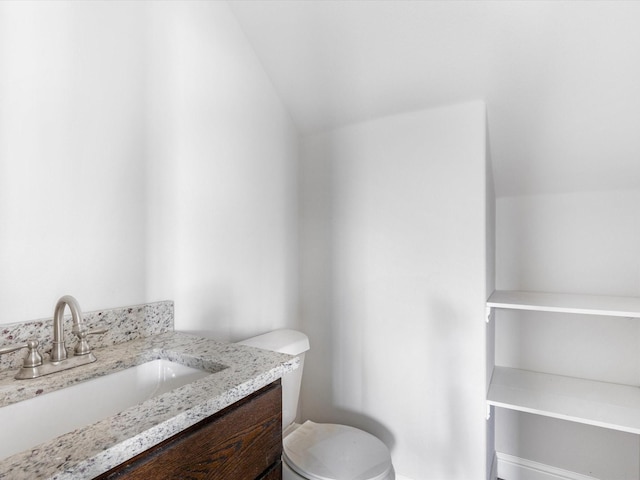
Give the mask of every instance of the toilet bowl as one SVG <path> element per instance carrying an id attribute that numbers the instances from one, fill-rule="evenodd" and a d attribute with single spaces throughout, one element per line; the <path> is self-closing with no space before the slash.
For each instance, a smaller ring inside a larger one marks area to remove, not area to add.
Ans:
<path id="1" fill-rule="evenodd" d="M 287 435 L 283 441 L 283 480 L 394 480 L 395 476 L 389 451 L 385 444 L 373 435 L 353 427 L 333 424 L 320 424 L 307 421 Z"/>
<path id="2" fill-rule="evenodd" d="M 307 421 L 300 425 L 294 422 L 297 412 L 305 352 L 309 350 L 308 336 L 295 330 L 281 329 L 248 339 L 238 343 L 268 350 L 300 356 L 300 367 L 282 377 L 283 438 L 283 480 L 396 480 L 389 450 L 383 442 L 373 435 L 362 430 L 345 425 L 318 423 Z"/>

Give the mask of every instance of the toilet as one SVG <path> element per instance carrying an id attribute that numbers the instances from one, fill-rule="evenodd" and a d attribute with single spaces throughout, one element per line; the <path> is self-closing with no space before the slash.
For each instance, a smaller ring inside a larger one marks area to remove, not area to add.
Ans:
<path id="1" fill-rule="evenodd" d="M 301 357 L 299 368 L 283 376 L 282 381 L 283 435 L 283 480 L 395 480 L 395 474 L 391 461 L 390 452 L 384 443 L 376 437 L 364 431 L 346 425 L 318 423 L 307 421 L 302 424 L 294 423 L 297 415 L 298 402 L 303 369 L 305 352 L 309 350 L 309 341 L 306 335 L 298 331 L 286 329 L 280 329 L 241 341 L 240 344 Z"/>

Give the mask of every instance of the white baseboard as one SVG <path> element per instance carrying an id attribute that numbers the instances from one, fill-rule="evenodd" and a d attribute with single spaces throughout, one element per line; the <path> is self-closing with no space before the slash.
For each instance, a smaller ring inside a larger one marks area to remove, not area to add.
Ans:
<path id="1" fill-rule="evenodd" d="M 499 479 L 508 480 L 600 480 L 596 478 L 566 470 L 502 453 L 497 452 L 497 471 Z"/>

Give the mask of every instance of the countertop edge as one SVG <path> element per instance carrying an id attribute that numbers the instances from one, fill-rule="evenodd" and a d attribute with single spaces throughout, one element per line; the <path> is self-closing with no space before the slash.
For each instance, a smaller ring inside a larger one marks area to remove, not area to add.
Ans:
<path id="1" fill-rule="evenodd" d="M 7 478 L 14 480 L 28 479 L 69 480 L 90 479 L 107 471 L 280 378 L 286 373 L 299 367 L 299 361 L 297 357 L 237 344 L 228 344 L 179 332 L 168 332 L 143 339 L 127 342 L 95 351 L 98 361 L 80 375 L 84 381 L 157 358 L 164 358 L 191 366 L 217 365 L 223 368 L 202 379 L 174 390 L 83 428 L 67 433 L 34 448 L 0 460 L 0 479 Z M 76 383 L 72 369 L 61 375 L 55 374 L 34 383 L 41 390 L 46 383 L 50 391 Z M 63 386 L 56 385 L 57 377 Z M 28 390 L 35 387 L 25 384 Z"/>

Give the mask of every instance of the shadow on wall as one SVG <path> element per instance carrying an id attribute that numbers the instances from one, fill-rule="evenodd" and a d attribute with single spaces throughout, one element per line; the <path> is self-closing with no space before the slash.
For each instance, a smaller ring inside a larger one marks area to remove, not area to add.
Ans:
<path id="1" fill-rule="evenodd" d="M 337 400 L 341 395 L 359 390 L 359 385 L 352 382 L 351 370 L 361 362 L 350 357 L 361 347 L 358 341 L 351 346 L 350 339 L 359 337 L 356 322 L 340 322 L 337 301 L 340 282 L 344 280 L 344 267 L 337 256 L 340 249 L 337 224 L 341 221 L 340 203 L 344 192 L 340 184 L 341 175 L 336 172 L 330 142 L 309 142 L 305 145 L 312 147 L 302 155 L 299 182 L 299 196 L 300 254 L 299 261 L 301 330 L 309 336 L 311 349 L 306 355 L 301 396 L 301 418 L 323 423 L 337 423 L 356 427 L 375 435 L 392 450 L 396 443 L 393 432 L 378 419 L 360 409 L 352 408 L 350 403 Z"/>
<path id="2" fill-rule="evenodd" d="M 474 449 L 473 439 L 466 433 L 473 419 L 468 418 L 466 404 L 469 397 L 467 380 L 469 376 L 465 369 L 466 361 L 460 350 L 465 340 L 465 319 L 461 311 L 455 307 L 455 302 L 440 297 L 431 299 L 428 309 L 430 330 L 428 334 L 430 351 L 427 355 L 429 368 L 422 372 L 431 377 L 429 386 L 423 392 L 429 405 L 431 421 L 423 426 L 431 431 L 423 433 L 425 441 L 429 441 L 435 454 L 428 455 L 452 478 L 464 478 L 468 473 L 468 467 L 458 460 L 468 456 Z"/>
<path id="3" fill-rule="evenodd" d="M 473 439 L 467 434 L 469 424 L 474 422 L 466 414 L 465 403 L 468 399 L 469 377 L 465 370 L 465 359 L 460 350 L 466 336 L 463 314 L 453 301 L 431 287 L 438 280 L 406 277 L 373 282 L 355 291 L 346 291 L 339 301 L 346 297 L 353 306 L 336 314 L 325 325 L 331 329 L 333 354 L 324 358 L 324 368 L 332 374 L 326 385 L 325 405 L 318 409 L 306 412 L 311 418 L 318 413 L 324 417 L 317 421 L 343 423 L 370 432 L 382 440 L 391 450 L 397 468 L 419 462 L 432 466 L 435 477 L 465 478 L 470 468 L 459 459 L 474 449 Z"/>
<path id="4" fill-rule="evenodd" d="M 464 279 L 453 278 L 449 271 L 437 271 L 458 260 L 439 239 L 432 239 L 430 220 L 411 196 L 384 201 L 373 191 L 370 182 L 356 192 L 352 187 L 354 174 L 349 166 L 332 160 L 331 142 L 320 142 L 316 145 L 308 141 L 309 150 L 301 157 L 300 271 L 302 330 L 310 337 L 311 347 L 305 361 L 301 418 L 319 422 L 347 424 L 368 431 L 382 440 L 392 452 L 395 465 L 405 469 L 404 474 L 418 478 L 421 465 L 429 464 L 433 478 L 465 478 L 474 466 L 460 459 L 469 458 L 477 447 L 468 432 L 475 420 L 468 417 L 468 401 L 476 381 L 466 369 L 474 333 L 455 295 L 466 286 Z M 438 257 L 435 261 L 433 251 L 441 251 Z"/>

